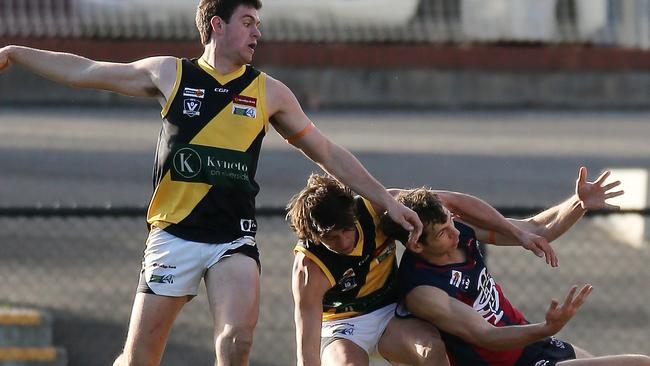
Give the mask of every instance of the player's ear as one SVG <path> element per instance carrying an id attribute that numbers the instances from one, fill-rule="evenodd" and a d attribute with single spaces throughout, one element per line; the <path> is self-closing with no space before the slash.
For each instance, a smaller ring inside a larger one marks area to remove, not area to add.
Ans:
<path id="1" fill-rule="evenodd" d="M 220 33 L 222 30 L 224 25 L 224 21 L 218 16 L 213 16 L 210 20 L 213 32 L 215 32 Z"/>
<path id="2" fill-rule="evenodd" d="M 419 241 L 415 243 L 405 243 L 405 245 L 406 249 L 414 253 L 418 254 L 422 252 L 423 248 L 422 244 Z"/>

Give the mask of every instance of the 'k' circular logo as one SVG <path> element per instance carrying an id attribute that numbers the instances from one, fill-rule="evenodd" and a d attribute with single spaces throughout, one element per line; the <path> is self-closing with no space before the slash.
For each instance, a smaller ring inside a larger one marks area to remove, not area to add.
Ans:
<path id="1" fill-rule="evenodd" d="M 173 160 L 173 164 L 174 168 L 178 174 L 185 178 L 193 178 L 197 176 L 200 172 L 202 167 L 200 155 L 194 150 L 190 148 L 180 148 L 175 154 Z"/>

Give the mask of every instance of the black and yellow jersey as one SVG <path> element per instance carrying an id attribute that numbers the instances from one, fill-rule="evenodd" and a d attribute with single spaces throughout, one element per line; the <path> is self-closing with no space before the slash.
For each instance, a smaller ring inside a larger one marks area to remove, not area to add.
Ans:
<path id="1" fill-rule="evenodd" d="M 394 241 L 387 238 L 377 227 L 379 218 L 368 201 L 357 196 L 356 201 L 358 218 L 355 224 L 359 234 L 357 243 L 352 253 L 348 255 L 335 253 L 324 246 L 302 241 L 297 244 L 293 251 L 303 253 L 320 267 L 327 277 L 332 287 L 325 294 L 323 300 L 323 321 L 347 318 L 370 312 L 397 301 L 397 292 L 396 283 L 397 267 Z"/>
<path id="2" fill-rule="evenodd" d="M 178 59 L 176 77 L 172 94 L 161 112 L 163 123 L 158 140 L 153 176 L 154 192 L 147 212 L 147 222 L 183 239 L 209 243 L 228 242 L 242 236 L 254 236 L 257 229 L 255 218 L 255 198 L 260 188 L 254 179 L 262 141 L 268 129 L 268 118 L 265 108 L 266 75 L 248 65 L 244 65 L 238 70 L 226 75 L 220 74 L 202 59 Z"/>

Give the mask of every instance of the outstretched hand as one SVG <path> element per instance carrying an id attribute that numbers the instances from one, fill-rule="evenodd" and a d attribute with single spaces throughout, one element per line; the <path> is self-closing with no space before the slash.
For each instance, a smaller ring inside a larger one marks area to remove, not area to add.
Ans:
<path id="1" fill-rule="evenodd" d="M 589 182 L 586 180 L 587 176 L 587 170 L 584 166 L 579 169 L 579 175 L 576 184 L 576 193 L 581 202 L 582 208 L 586 210 L 609 209 L 619 209 L 621 207 L 607 203 L 606 200 L 624 194 L 624 190 L 611 191 L 622 183 L 618 180 L 614 182 L 605 185 L 604 182 L 611 173 L 610 171 L 605 171 L 593 182 Z"/>
<path id="2" fill-rule="evenodd" d="M 541 258 L 545 258 L 547 264 L 551 265 L 553 267 L 558 267 L 559 264 L 557 256 L 553 248 L 550 244 L 547 239 L 543 237 L 529 232 L 523 231 L 520 237 L 518 238 L 520 242 L 522 247 L 533 252 L 536 255 Z"/>
<path id="3" fill-rule="evenodd" d="M 0 72 L 4 71 L 6 69 L 10 66 L 9 54 L 9 47 L 2 47 L 4 48 L 0 48 Z"/>
<path id="4" fill-rule="evenodd" d="M 417 214 L 412 210 L 394 200 L 393 206 L 388 209 L 387 213 L 393 221 L 400 224 L 405 230 L 409 231 L 409 244 L 415 244 L 419 238 L 422 232 L 423 226 Z"/>
<path id="5" fill-rule="evenodd" d="M 583 305 L 593 288 L 590 284 L 585 284 L 580 290 L 576 297 L 577 286 L 573 286 L 566 297 L 563 303 L 560 306 L 558 299 L 552 299 L 548 310 L 545 317 L 546 321 L 545 326 L 549 331 L 548 335 L 553 335 L 560 331 L 569 321 L 575 314 L 579 308 Z"/>

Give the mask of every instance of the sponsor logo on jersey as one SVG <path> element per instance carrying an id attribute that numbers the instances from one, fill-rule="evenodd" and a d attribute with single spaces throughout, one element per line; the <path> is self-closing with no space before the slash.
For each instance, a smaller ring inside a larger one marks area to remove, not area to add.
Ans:
<path id="1" fill-rule="evenodd" d="M 550 343 L 554 346 L 561 349 L 565 349 L 566 347 L 565 343 L 562 341 L 558 339 L 553 336 L 551 336 L 550 339 Z"/>
<path id="2" fill-rule="evenodd" d="M 340 324 L 336 324 L 329 326 L 327 326 L 329 332 L 329 336 L 342 335 L 353 335 L 354 333 L 354 324 L 350 323 L 338 323 Z"/>
<path id="3" fill-rule="evenodd" d="M 202 162 L 200 154 L 195 150 L 191 148 L 187 147 L 179 149 L 174 155 L 173 160 L 173 166 L 176 172 L 182 176 L 182 177 L 190 179 L 195 177 L 201 172 L 202 166 Z"/>
<path id="4" fill-rule="evenodd" d="M 455 287 L 460 288 L 462 277 L 462 272 L 454 270 L 452 270 L 452 272 L 449 284 Z"/>
<path id="5" fill-rule="evenodd" d="M 170 168 L 171 178 L 174 181 L 183 181 L 235 187 L 247 191 L 251 191 L 256 190 L 249 176 L 249 171 L 251 163 L 251 157 L 244 152 L 191 144 L 177 144 L 172 149 L 171 155 L 172 159 Z"/>
<path id="6" fill-rule="evenodd" d="M 541 361 L 537 361 L 534 366 L 546 366 L 550 365 L 550 361 L 546 360 L 539 360 Z"/>
<path id="7" fill-rule="evenodd" d="M 395 252 L 396 248 L 395 242 L 393 240 L 387 239 L 381 246 L 377 248 L 373 254 L 375 257 L 375 261 L 378 265 L 380 263 L 387 258 L 393 253 Z"/>
<path id="8" fill-rule="evenodd" d="M 154 262 L 152 265 L 152 267 L 157 268 L 170 269 L 174 269 L 178 268 L 174 265 L 171 265 L 162 263 L 158 263 Z"/>
<path id="9" fill-rule="evenodd" d="M 171 274 L 160 275 L 152 274 L 150 279 L 149 282 L 154 283 L 174 284 L 173 283 L 174 276 Z"/>
<path id="10" fill-rule="evenodd" d="M 229 89 L 223 88 L 215 88 L 214 91 L 218 93 L 228 93 L 229 91 Z"/>
<path id="11" fill-rule="evenodd" d="M 232 100 L 233 104 L 232 110 L 232 114 L 252 118 L 256 118 L 256 111 L 257 99 L 255 98 L 238 95 L 234 95 Z"/>
<path id="12" fill-rule="evenodd" d="M 183 92 L 183 96 L 203 99 L 205 95 L 205 89 L 199 89 L 186 87 Z"/>
<path id="13" fill-rule="evenodd" d="M 495 325 L 499 322 L 504 315 L 504 311 L 500 309 L 500 302 L 498 289 L 494 280 L 488 272 L 486 268 L 483 268 L 479 276 L 477 287 L 479 293 L 472 307 L 487 321 Z"/>
<path id="14" fill-rule="evenodd" d="M 344 272 L 344 273 L 341 279 L 338 284 L 341 286 L 341 291 L 344 292 L 351 290 L 357 287 L 356 279 L 356 275 L 353 269 L 351 268 Z"/>
<path id="15" fill-rule="evenodd" d="M 241 231 L 245 232 L 256 233 L 257 229 L 257 225 L 256 220 L 252 219 L 241 219 L 240 221 L 240 225 Z"/>
<path id="16" fill-rule="evenodd" d="M 464 291 L 468 291 L 469 290 L 471 281 L 469 276 L 463 276 L 461 282 L 460 288 Z"/>
<path id="17" fill-rule="evenodd" d="M 183 114 L 188 116 L 191 117 L 200 116 L 201 101 L 191 98 L 186 98 L 188 99 L 184 99 L 184 105 Z"/>

